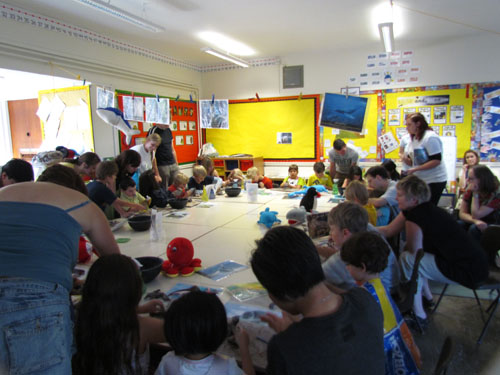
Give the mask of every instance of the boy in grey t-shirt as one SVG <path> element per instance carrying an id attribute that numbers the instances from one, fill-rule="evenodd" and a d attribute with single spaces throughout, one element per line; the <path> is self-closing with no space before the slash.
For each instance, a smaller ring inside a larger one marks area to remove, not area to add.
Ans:
<path id="1" fill-rule="evenodd" d="M 338 179 L 337 185 L 339 189 L 339 192 L 342 192 L 342 186 L 346 177 L 348 176 L 350 167 L 356 164 L 358 160 L 359 155 L 356 151 L 348 147 L 342 139 L 336 139 L 333 144 L 334 148 L 330 150 L 328 154 L 330 163 L 330 175 L 332 179 Z"/>

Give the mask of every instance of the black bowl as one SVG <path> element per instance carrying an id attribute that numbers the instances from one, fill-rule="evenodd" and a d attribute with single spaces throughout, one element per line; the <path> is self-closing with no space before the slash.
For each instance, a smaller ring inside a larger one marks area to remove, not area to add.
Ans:
<path id="1" fill-rule="evenodd" d="M 135 216 L 128 219 L 128 222 L 131 227 L 136 231 L 145 231 L 149 229 L 151 225 L 151 216 L 147 215 L 138 215 L 140 216 Z"/>
<path id="2" fill-rule="evenodd" d="M 153 257 L 147 256 L 145 257 L 139 257 L 135 259 L 143 266 L 140 269 L 140 270 L 143 281 L 146 283 L 150 282 L 155 279 L 160 272 L 162 267 L 163 261 L 160 257 Z"/>
<path id="3" fill-rule="evenodd" d="M 168 202 L 172 208 L 176 209 L 180 209 L 184 208 L 187 204 L 188 203 L 188 199 L 186 198 L 181 198 L 179 199 L 175 198 L 173 199 L 169 199 Z"/>
<path id="4" fill-rule="evenodd" d="M 241 190 L 241 188 L 237 187 L 229 187 L 225 189 L 225 193 L 226 193 L 228 197 L 236 197 L 240 194 Z"/>

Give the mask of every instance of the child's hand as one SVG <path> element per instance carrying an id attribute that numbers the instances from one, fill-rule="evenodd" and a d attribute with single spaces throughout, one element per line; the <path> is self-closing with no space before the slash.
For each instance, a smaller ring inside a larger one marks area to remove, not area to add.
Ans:
<path id="1" fill-rule="evenodd" d="M 163 312 L 164 310 L 164 306 L 162 301 L 158 299 L 153 299 L 149 301 L 139 306 L 138 305 L 137 312 L 138 314 L 149 313 L 154 313 Z"/>
<path id="2" fill-rule="evenodd" d="M 235 332 L 234 331 L 235 335 L 236 342 L 237 342 L 240 349 L 243 349 L 248 348 L 250 340 L 249 337 L 248 332 L 242 327 L 238 324 L 236 327 Z"/>
<path id="3" fill-rule="evenodd" d="M 261 316 L 261 320 L 265 322 L 277 333 L 284 331 L 293 323 L 298 320 L 293 317 L 293 316 L 283 310 L 282 313 L 283 317 L 281 318 L 278 316 L 270 313 L 264 314 L 266 315 Z"/>

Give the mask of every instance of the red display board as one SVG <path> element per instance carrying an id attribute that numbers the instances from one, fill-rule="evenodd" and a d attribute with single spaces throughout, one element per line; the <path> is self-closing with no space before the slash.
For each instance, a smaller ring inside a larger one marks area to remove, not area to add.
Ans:
<path id="1" fill-rule="evenodd" d="M 174 146 L 179 164 L 190 163 L 195 162 L 199 152 L 198 141 L 198 124 L 197 103 L 189 101 L 176 100 L 170 99 L 171 120 L 170 127 L 172 131 Z M 126 150 L 137 144 L 140 144 L 147 136 L 148 131 L 150 127 L 156 125 L 138 121 L 139 122 L 130 121 L 131 125 L 139 130 L 139 134 L 133 136 L 130 146 L 126 144 L 124 135 L 120 132 L 120 150 Z M 154 95 L 140 94 L 121 91 L 117 91 L 118 103 L 119 110 L 123 111 L 123 96 L 129 96 L 140 97 L 144 99 L 146 97 L 157 97 Z"/>

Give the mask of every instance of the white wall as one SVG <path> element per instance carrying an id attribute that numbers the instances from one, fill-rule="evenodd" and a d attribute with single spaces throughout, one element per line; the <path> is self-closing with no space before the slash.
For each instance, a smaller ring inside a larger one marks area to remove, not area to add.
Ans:
<path id="1" fill-rule="evenodd" d="M 65 35 L 8 19 L 2 19 L 0 23 L 0 67 L 3 68 L 64 77 L 74 79 L 78 74 L 81 79 L 96 85 L 117 89 L 175 97 L 179 94 L 181 99 L 189 99 L 190 93 L 197 100 L 201 84 L 201 73 L 150 59 Z M 118 151 L 118 141 L 114 130 L 102 121 L 93 111 L 92 117 L 94 129 L 95 150 L 102 157 L 114 156 Z M 95 85 L 91 91 L 92 108 L 95 108 Z"/>

